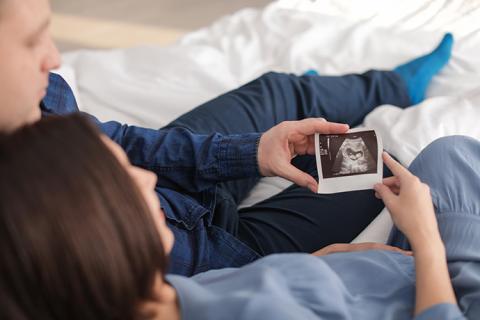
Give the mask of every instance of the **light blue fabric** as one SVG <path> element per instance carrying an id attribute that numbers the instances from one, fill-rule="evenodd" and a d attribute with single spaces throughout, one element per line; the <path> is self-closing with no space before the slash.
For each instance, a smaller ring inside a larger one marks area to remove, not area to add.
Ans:
<path id="1" fill-rule="evenodd" d="M 203 273 L 190 279 L 177 276 L 166 277 L 178 291 L 183 320 L 198 319 L 220 320 L 227 319 L 273 319 L 277 320 L 298 319 L 306 320 L 313 319 L 413 319 L 415 280 L 413 258 L 397 253 L 382 251 L 370 251 L 366 252 L 334 254 L 321 258 L 303 254 L 290 254 L 272 255 L 239 269 L 225 269 Z M 439 305 L 427 311 L 430 319 L 463 319 L 459 307 Z M 449 317 L 444 317 L 446 308 L 450 309 Z M 479 319 L 479 312 L 470 319 Z M 427 319 L 422 314 L 418 319 Z M 472 279 L 466 278 L 467 283 Z"/>
<path id="2" fill-rule="evenodd" d="M 206 319 L 212 320 L 229 319 L 356 319 L 414 319 L 418 320 L 435 319 L 445 320 L 460 319 L 480 319 L 480 174 L 480 142 L 470 138 L 455 136 L 437 140 L 426 148 L 413 163 L 411 168 L 423 181 L 428 182 L 431 188 L 442 237 L 446 245 L 450 274 L 459 305 L 447 304 L 435 305 L 416 317 L 412 316 L 415 303 L 415 281 L 414 258 L 390 251 L 374 251 L 341 253 L 320 257 L 303 254 L 285 254 L 266 257 L 239 269 L 225 269 L 206 272 L 189 279 L 178 276 L 167 276 L 167 280 L 177 289 L 183 320 Z M 404 240 L 398 231 L 394 231 L 392 239 L 402 245 Z"/>

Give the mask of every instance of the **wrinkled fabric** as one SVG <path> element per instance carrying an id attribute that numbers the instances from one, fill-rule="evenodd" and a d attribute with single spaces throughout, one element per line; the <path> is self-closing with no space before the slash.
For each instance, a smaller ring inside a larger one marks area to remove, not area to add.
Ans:
<path id="1" fill-rule="evenodd" d="M 451 280 L 459 306 L 445 303 L 432 306 L 415 317 L 415 270 L 414 257 L 395 252 L 376 250 L 333 254 L 321 257 L 302 254 L 286 254 L 269 256 L 239 269 L 229 269 L 207 272 L 188 279 L 172 275 L 167 278 L 178 292 L 183 319 L 210 319 L 353 319 L 406 319 L 427 320 L 480 319 L 480 199 L 478 195 L 480 188 L 480 141 L 462 136 L 451 136 L 436 140 L 422 151 L 410 167 L 411 171 L 430 186 L 436 211 L 440 233 L 445 244 Z M 398 230 L 393 229 L 390 244 L 408 248 L 408 242 Z"/>

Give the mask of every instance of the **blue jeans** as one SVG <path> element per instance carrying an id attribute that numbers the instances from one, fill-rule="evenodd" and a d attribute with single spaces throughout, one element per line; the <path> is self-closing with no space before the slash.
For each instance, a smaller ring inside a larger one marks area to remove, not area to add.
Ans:
<path id="1" fill-rule="evenodd" d="M 217 132 L 225 134 L 256 132 L 263 132 L 285 120 L 298 120 L 310 117 L 323 117 L 330 121 L 346 123 L 352 127 L 360 124 L 366 115 L 378 105 L 391 104 L 403 107 L 410 105 L 403 80 L 393 72 L 371 71 L 361 75 L 348 75 L 339 77 L 317 76 L 298 76 L 275 73 L 269 73 L 241 87 L 204 104 L 173 121 L 165 128 L 184 127 L 196 133 L 206 133 Z M 221 183 L 217 189 L 213 224 L 233 235 L 261 255 L 283 252 L 312 252 L 329 244 L 350 242 L 373 220 L 384 207 L 383 202 L 375 198 L 372 190 L 360 191 L 327 195 L 315 194 L 305 188 L 295 185 L 272 197 L 252 206 L 238 210 L 238 205 L 248 194 L 258 181 L 257 177 Z M 302 156 L 294 159 L 292 164 L 317 178 L 315 158 L 311 156 Z"/>

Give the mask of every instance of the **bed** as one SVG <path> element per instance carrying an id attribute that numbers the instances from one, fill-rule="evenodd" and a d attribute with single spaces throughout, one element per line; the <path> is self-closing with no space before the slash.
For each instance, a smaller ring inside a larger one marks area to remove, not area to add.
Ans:
<path id="1" fill-rule="evenodd" d="M 220 19 L 210 26 L 184 36 L 175 44 L 167 47 L 147 46 L 105 51 L 82 50 L 63 55 L 64 65 L 57 72 L 63 75 L 72 87 L 82 110 L 93 114 L 103 120 L 114 119 L 126 123 L 158 128 L 194 107 L 226 91 L 234 88 L 270 70 L 300 74 L 312 68 L 324 75 L 334 75 L 353 72 L 362 72 L 371 68 L 389 69 L 411 58 L 427 52 L 435 46 L 445 32 L 453 32 L 456 41 L 451 62 L 434 80 L 427 93 L 427 99 L 419 105 L 405 110 L 389 105 L 381 106 L 368 115 L 363 125 L 374 128 L 380 132 L 384 142 L 384 147 L 406 165 L 430 142 L 441 136 L 460 134 L 480 139 L 480 2 L 471 0 L 435 0 L 415 1 L 379 0 L 279 0 L 262 9 L 246 9 Z M 384 242 L 393 223 L 385 209 L 354 241 Z M 263 178 L 241 206 L 247 206 L 283 190 L 291 183 L 280 178 Z"/>

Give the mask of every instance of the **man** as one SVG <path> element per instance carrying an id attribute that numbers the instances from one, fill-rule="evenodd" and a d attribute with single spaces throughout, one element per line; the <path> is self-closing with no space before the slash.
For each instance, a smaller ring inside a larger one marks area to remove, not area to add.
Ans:
<path id="1" fill-rule="evenodd" d="M 240 266 L 270 253 L 295 251 L 312 252 L 334 242 L 350 242 L 383 208 L 382 202 L 375 198 L 372 190 L 324 196 L 313 193 L 317 187 L 313 140 L 313 133 L 345 133 L 349 126 L 359 125 L 367 113 L 377 106 L 387 103 L 405 107 L 422 100 L 431 78 L 448 62 L 453 41 L 449 34 L 433 52 L 390 71 L 372 71 L 364 74 L 338 77 L 301 76 L 269 73 L 236 90 L 225 94 L 180 117 L 163 129 L 157 130 L 124 125 L 114 122 L 101 123 L 92 117 L 105 134 L 124 148 L 133 164 L 149 169 L 158 175 L 157 193 L 168 223 L 176 238 L 170 261 L 171 272 L 188 275 L 215 268 Z M 0 114 L 0 130 L 9 131 L 41 118 L 39 103 L 44 116 L 79 112 L 71 90 L 62 78 L 48 72 L 60 65 L 59 55 L 48 33 L 50 10 L 48 0 L 0 0 L 0 95 L 2 103 Z M 281 176 L 296 183 L 279 194 L 248 208 L 236 209 L 261 176 Z M 322 118 L 346 124 L 327 122 Z M 47 80 L 51 77 L 46 97 Z"/>

